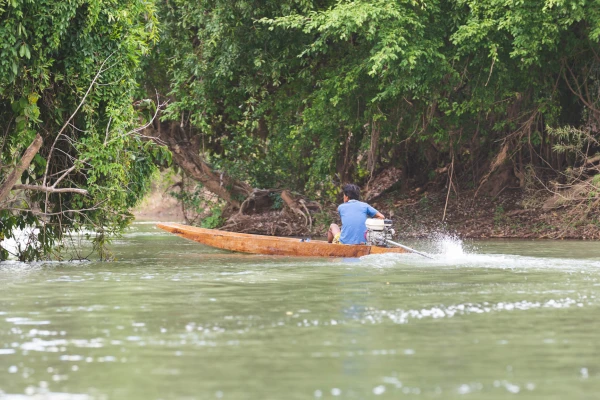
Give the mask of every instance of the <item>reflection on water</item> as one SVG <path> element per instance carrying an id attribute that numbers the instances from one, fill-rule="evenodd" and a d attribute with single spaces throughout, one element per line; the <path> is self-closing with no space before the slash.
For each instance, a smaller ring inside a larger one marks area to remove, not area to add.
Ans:
<path id="1" fill-rule="evenodd" d="M 441 236 L 407 245 L 434 255 L 433 261 L 417 255 L 376 255 L 355 259 L 301 259 L 234 254 L 212 249 L 166 234 L 147 224 L 137 224 L 115 247 L 117 262 L 39 263 L 0 262 L 0 399 L 258 399 L 373 398 L 504 399 L 510 396 L 541 399 L 593 399 L 600 390 L 599 330 L 600 247 L 590 242 L 498 241 L 464 243 L 455 238 Z"/>

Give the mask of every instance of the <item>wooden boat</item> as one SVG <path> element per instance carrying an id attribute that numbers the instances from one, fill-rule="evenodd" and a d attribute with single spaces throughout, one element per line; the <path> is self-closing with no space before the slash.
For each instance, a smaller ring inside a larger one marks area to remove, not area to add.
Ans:
<path id="1" fill-rule="evenodd" d="M 371 254 L 396 253 L 406 253 L 406 249 L 398 248 L 388 248 L 364 245 L 354 245 L 332 244 L 325 241 L 315 240 L 306 241 L 296 238 L 278 237 L 239 233 L 194 227 L 180 224 L 162 224 L 158 223 L 157 227 L 166 231 L 187 239 L 195 241 L 216 248 L 238 252 L 269 255 L 332 257 L 359 257 Z"/>

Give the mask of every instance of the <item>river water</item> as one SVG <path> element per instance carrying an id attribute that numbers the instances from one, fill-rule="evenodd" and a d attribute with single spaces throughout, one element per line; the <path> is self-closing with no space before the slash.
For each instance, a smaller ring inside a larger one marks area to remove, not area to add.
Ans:
<path id="1" fill-rule="evenodd" d="M 600 244 L 572 241 L 486 241 L 465 243 L 444 237 L 407 244 L 435 255 L 434 261 L 415 255 L 368 256 L 360 259 L 303 259 L 235 254 L 213 249 L 159 231 L 151 224 L 138 224 L 113 246 L 116 262 L 38 263 L 0 262 L 0 399 L 131 399 L 410 399 L 509 399 L 599 399 L 600 393 Z"/>

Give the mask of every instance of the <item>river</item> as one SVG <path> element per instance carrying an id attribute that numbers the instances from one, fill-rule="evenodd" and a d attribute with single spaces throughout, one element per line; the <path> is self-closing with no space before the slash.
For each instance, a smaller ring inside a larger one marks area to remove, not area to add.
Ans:
<path id="1" fill-rule="evenodd" d="M 47 399 L 55 400 L 126 399 L 413 399 L 597 399 L 600 392 L 600 250 L 598 242 L 560 241 L 490 241 L 466 242 L 444 237 L 405 243 L 435 255 L 433 261 L 414 254 L 369 256 L 358 259 L 305 259 L 234 254 L 209 248 L 159 231 L 151 224 L 138 223 L 112 246 L 116 262 L 0 263 L 0 400 Z"/>

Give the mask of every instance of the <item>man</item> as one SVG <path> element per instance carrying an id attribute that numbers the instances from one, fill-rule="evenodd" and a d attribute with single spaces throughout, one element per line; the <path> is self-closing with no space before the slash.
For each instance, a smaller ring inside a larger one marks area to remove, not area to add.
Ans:
<path id="1" fill-rule="evenodd" d="M 360 189 L 355 184 L 347 184 L 342 187 L 344 203 L 338 206 L 338 212 L 342 221 L 342 229 L 336 224 L 331 224 L 327 234 L 329 243 L 354 244 L 360 244 L 365 243 L 366 221 L 367 217 L 385 219 L 384 215 L 366 203 L 359 201 Z"/>

